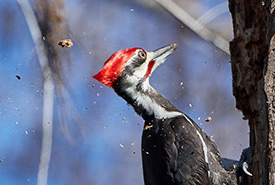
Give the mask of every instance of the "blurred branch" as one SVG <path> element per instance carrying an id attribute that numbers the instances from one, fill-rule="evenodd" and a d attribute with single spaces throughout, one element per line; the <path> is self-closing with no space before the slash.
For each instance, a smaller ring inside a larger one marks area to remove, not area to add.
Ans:
<path id="1" fill-rule="evenodd" d="M 204 26 L 211 21 L 220 15 L 221 15 L 227 12 L 228 10 L 228 3 L 227 1 L 222 3 L 221 3 L 210 9 L 201 15 L 197 20 L 199 22 Z M 200 27 L 199 29 L 201 29 Z"/>
<path id="2" fill-rule="evenodd" d="M 40 185 L 47 185 L 47 180 L 49 164 L 51 155 L 52 141 L 53 114 L 54 96 L 54 86 L 53 75 L 51 70 L 49 66 L 49 60 L 48 62 L 47 52 L 42 40 L 42 35 L 37 21 L 35 17 L 34 13 L 28 0 L 17 0 L 17 1 L 21 8 L 24 15 L 30 31 L 33 40 L 35 44 L 35 47 L 38 58 L 43 74 L 44 79 L 43 110 L 43 120 L 42 125 L 43 129 L 42 144 L 40 160 L 38 175 L 37 184 Z"/>
<path id="3" fill-rule="evenodd" d="M 215 46 L 219 48 L 229 55 L 230 55 L 229 48 L 229 42 L 219 35 L 211 31 L 203 25 L 207 23 L 203 23 L 203 24 L 194 18 L 187 12 L 173 1 L 161 0 L 156 0 L 160 5 L 166 9 L 183 23 L 205 40 L 212 42 Z"/>

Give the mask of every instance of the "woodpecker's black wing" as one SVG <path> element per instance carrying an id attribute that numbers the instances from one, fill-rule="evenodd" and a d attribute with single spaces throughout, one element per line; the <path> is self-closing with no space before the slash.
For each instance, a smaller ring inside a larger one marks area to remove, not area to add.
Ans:
<path id="1" fill-rule="evenodd" d="M 145 129 L 143 133 L 142 144 L 143 164 L 145 185 L 199 185 L 204 184 L 206 185 L 211 184 L 208 175 L 208 166 L 204 156 L 202 143 L 197 133 L 197 131 L 184 117 L 180 116 L 179 117 L 163 119 L 160 120 L 156 119 L 145 122 Z"/>

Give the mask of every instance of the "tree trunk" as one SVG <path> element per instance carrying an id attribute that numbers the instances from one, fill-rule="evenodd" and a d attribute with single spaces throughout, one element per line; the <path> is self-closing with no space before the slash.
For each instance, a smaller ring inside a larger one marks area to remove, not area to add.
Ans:
<path id="1" fill-rule="evenodd" d="M 243 112 L 244 118 L 249 121 L 250 131 L 250 145 L 255 148 L 252 164 L 249 169 L 253 176 L 249 178 L 247 184 L 259 185 L 266 184 L 275 184 L 275 136 L 274 134 L 275 128 L 275 44 L 274 29 L 275 31 L 275 14 L 274 16 L 275 0 L 260 1 L 256 0 L 229 0 L 229 7 L 233 18 L 234 38 L 230 45 L 231 58 L 233 82 L 233 93 L 236 99 L 236 107 Z"/>

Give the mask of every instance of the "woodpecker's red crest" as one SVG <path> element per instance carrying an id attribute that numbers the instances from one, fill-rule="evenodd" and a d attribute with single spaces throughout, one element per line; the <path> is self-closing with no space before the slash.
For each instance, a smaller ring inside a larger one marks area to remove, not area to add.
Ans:
<path id="1" fill-rule="evenodd" d="M 125 68 L 126 64 L 134 54 L 136 50 L 140 49 L 141 50 L 143 49 L 141 48 L 136 47 L 134 48 L 120 50 L 113 54 L 105 63 L 102 69 L 95 75 L 93 75 L 93 77 L 103 84 L 109 87 L 113 87 L 113 85 L 116 81 L 117 79 L 120 75 L 123 69 Z"/>
<path id="2" fill-rule="evenodd" d="M 146 80 L 150 76 L 157 66 L 164 62 L 167 56 L 171 54 L 177 47 L 176 43 L 171 45 L 164 47 L 152 52 L 148 52 L 142 48 L 136 47 L 128 49 L 121 50 L 113 54 L 105 63 L 102 69 L 95 75 L 93 77 L 103 84 L 114 89 L 114 85 L 122 74 L 123 73 L 126 77 L 126 81 L 134 85 L 141 82 Z"/>

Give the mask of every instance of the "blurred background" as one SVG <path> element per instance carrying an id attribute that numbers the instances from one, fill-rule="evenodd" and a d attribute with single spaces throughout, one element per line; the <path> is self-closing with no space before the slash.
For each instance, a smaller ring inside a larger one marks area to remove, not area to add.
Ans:
<path id="1" fill-rule="evenodd" d="M 130 185 L 143 185 L 141 154 L 141 138 L 143 127 L 143 121 L 125 101 L 108 88 L 100 84 L 90 76 L 97 73 L 111 54 L 121 49 L 136 47 L 141 47 L 150 51 L 172 43 L 178 43 L 178 48 L 151 76 L 151 85 L 196 122 L 216 143 L 223 157 L 239 159 L 242 150 L 248 146 L 248 124 L 242 119 L 242 115 L 235 107 L 235 100 L 232 94 L 230 59 L 228 52 L 228 41 L 232 40 L 232 20 L 225 0 L 173 0 L 174 8 L 169 8 L 165 1 L 125 0 L 63 0 L 58 6 L 63 8 L 56 10 L 66 24 L 60 31 L 66 31 L 66 35 L 56 36 L 55 40 L 42 34 L 47 51 L 55 50 L 59 53 L 49 58 L 50 67 L 53 72 L 55 87 L 53 114 L 53 129 L 51 158 L 49 166 L 48 184 L 59 185 Z M 42 142 L 43 95 L 44 79 L 35 44 L 28 25 L 19 2 L 26 1 L 2 0 L 0 4 L 0 164 L 0 184 L 11 185 L 37 184 L 37 180 Z M 30 2 L 41 28 L 45 23 L 55 34 L 59 31 L 51 25 L 52 17 L 42 16 L 41 12 L 56 7 L 39 4 L 38 0 Z M 70 38 L 74 44 L 71 48 L 57 46 L 57 41 Z M 208 123 L 204 120 L 209 117 L 213 118 Z M 193 20 L 198 20 L 203 24 L 198 24 Z M 55 1 L 49 0 L 49 4 Z M 224 40 L 226 45 L 222 47 Z"/>

